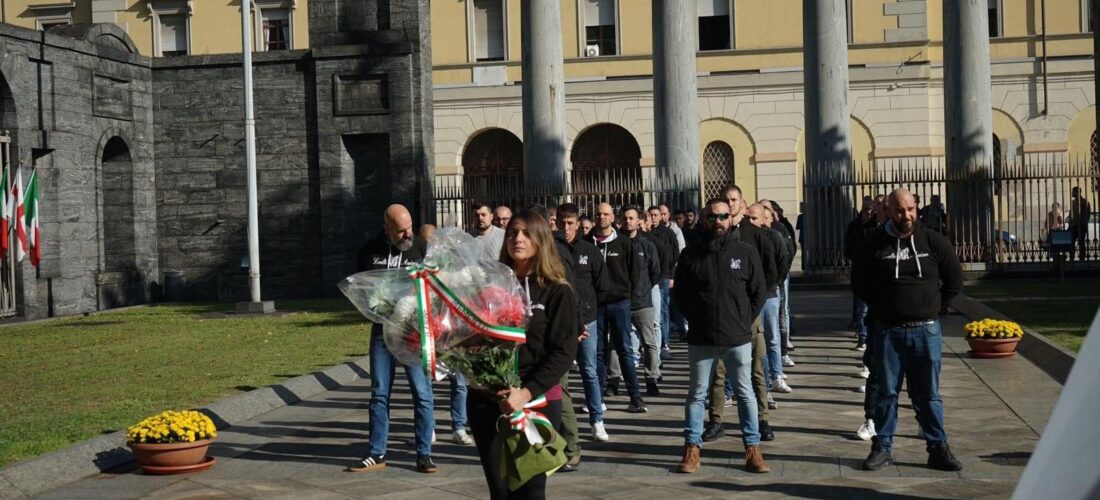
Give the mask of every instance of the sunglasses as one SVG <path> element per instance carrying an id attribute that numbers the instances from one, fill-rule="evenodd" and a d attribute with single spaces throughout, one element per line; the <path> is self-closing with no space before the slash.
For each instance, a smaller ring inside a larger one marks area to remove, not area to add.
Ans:
<path id="1" fill-rule="evenodd" d="M 731 217 L 731 214 L 727 212 L 721 213 L 712 213 L 706 215 L 706 219 L 711 222 L 717 221 L 725 221 Z"/>

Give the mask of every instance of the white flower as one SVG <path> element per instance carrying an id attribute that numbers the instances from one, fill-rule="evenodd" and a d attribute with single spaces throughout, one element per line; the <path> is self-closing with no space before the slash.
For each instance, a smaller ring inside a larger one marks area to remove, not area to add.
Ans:
<path id="1" fill-rule="evenodd" d="M 412 320 L 417 313 L 418 304 L 416 297 L 411 295 L 400 298 L 394 308 L 393 314 L 389 319 L 396 324 L 404 324 L 408 321 Z"/>

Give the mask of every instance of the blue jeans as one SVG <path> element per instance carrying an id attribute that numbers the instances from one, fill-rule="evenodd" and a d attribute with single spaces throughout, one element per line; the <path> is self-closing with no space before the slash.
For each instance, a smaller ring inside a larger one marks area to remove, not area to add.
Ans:
<path id="1" fill-rule="evenodd" d="M 767 387 L 771 389 L 772 381 L 782 375 L 782 341 L 779 326 L 779 321 L 781 300 L 778 295 L 766 299 L 760 315 L 765 337 L 767 349 L 765 359 L 765 372 L 767 380 Z"/>
<path id="2" fill-rule="evenodd" d="M 866 344 L 868 336 L 868 330 L 867 317 L 869 309 L 868 305 L 858 297 L 854 297 L 854 321 L 856 324 L 858 341 Z"/>
<path id="3" fill-rule="evenodd" d="M 450 413 L 453 431 L 465 430 L 467 422 L 467 413 L 466 404 L 468 391 L 466 382 L 462 374 L 455 371 L 450 378 L 450 400 L 451 404 Z"/>
<path id="4" fill-rule="evenodd" d="M 659 282 L 660 298 L 660 308 L 657 315 L 659 319 L 660 323 L 661 343 L 663 348 L 667 349 L 670 345 L 670 291 L 668 279 L 663 279 Z"/>
<path id="5" fill-rule="evenodd" d="M 780 285 L 780 295 L 781 301 L 779 321 L 779 329 L 781 333 L 781 340 L 780 344 L 783 348 L 784 354 L 786 353 L 786 347 L 789 342 L 790 332 L 790 292 L 789 288 L 790 278 L 788 273 L 784 278 Z"/>
<path id="6" fill-rule="evenodd" d="M 945 443 L 947 438 L 943 423 L 943 407 L 939 392 L 939 380 L 942 351 L 941 325 L 937 320 L 925 325 L 914 327 L 889 326 L 876 323 L 871 337 L 874 342 L 871 371 L 877 382 L 874 386 L 875 394 L 872 403 L 873 418 L 876 426 L 878 443 L 883 450 L 890 451 L 897 422 L 898 395 L 903 383 L 907 383 L 907 390 L 925 441 L 930 446 Z"/>
<path id="7" fill-rule="evenodd" d="M 599 373 L 601 391 L 606 388 L 610 358 L 609 341 L 617 353 L 622 376 L 629 394 L 632 398 L 640 396 L 635 365 L 637 359 L 631 349 L 631 304 L 629 298 L 621 301 L 600 305 L 597 312 L 598 334 L 598 351 Z"/>
<path id="8" fill-rule="evenodd" d="M 390 398 L 397 361 L 386 347 L 383 339 L 381 325 L 375 324 L 372 328 L 369 352 L 371 389 L 371 396 L 369 406 L 370 424 L 369 453 L 373 456 L 384 456 L 386 452 L 389 428 L 389 420 Z M 413 397 L 415 443 L 418 455 L 431 455 L 431 438 L 434 427 L 434 403 L 431 382 L 421 366 L 403 366 Z"/>
<path id="9" fill-rule="evenodd" d="M 591 425 L 603 421 L 602 401 L 602 393 L 600 379 L 598 375 L 599 369 L 597 358 L 599 339 L 597 328 L 597 321 L 592 321 L 585 326 L 590 336 L 578 344 L 577 361 L 582 380 L 585 396 L 585 402 L 589 412 L 589 419 Z"/>
<path id="10" fill-rule="evenodd" d="M 689 392 L 685 406 L 685 444 L 701 446 L 702 442 L 701 437 L 704 425 L 705 403 L 717 361 L 721 358 L 727 370 L 727 378 L 732 378 L 738 403 L 738 415 L 742 431 L 742 439 L 745 446 L 754 446 L 759 444 L 760 440 L 757 404 L 751 378 L 752 364 L 752 342 L 736 347 L 725 347 L 701 345 L 688 345 L 689 370 Z"/>

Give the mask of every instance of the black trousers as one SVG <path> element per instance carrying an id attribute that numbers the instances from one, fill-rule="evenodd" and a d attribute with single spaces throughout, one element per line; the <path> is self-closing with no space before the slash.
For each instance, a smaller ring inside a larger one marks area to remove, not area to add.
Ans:
<path id="1" fill-rule="evenodd" d="M 509 492 L 507 482 L 500 477 L 500 458 L 499 448 L 493 445 L 497 432 L 497 423 L 501 416 L 501 412 L 496 400 L 472 389 L 467 396 L 467 408 L 468 420 L 490 492 L 490 498 L 494 500 L 513 499 L 527 499 L 538 500 L 546 498 L 546 488 L 547 476 L 543 474 L 532 478 L 515 492 Z M 556 429 L 561 424 L 562 402 L 558 400 L 548 402 L 547 406 L 537 410 L 547 417 Z"/>

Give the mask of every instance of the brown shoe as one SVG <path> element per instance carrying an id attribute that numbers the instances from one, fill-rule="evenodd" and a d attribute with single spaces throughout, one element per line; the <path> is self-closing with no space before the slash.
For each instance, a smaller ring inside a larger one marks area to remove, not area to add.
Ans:
<path id="1" fill-rule="evenodd" d="M 683 473 L 693 473 L 699 470 L 701 458 L 701 448 L 697 445 L 692 445 L 685 445 L 683 458 L 678 468 L 678 472 Z"/>
<path id="2" fill-rule="evenodd" d="M 770 468 L 764 460 L 764 458 L 758 446 L 748 446 L 746 449 L 745 456 L 746 464 L 745 466 L 747 471 L 755 473 L 766 473 L 770 472 Z"/>

